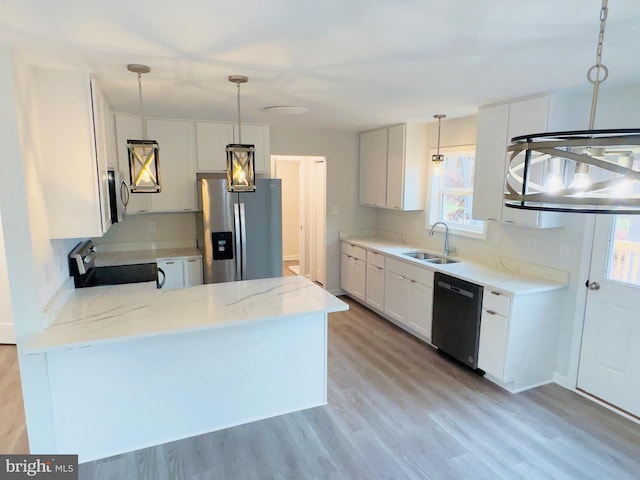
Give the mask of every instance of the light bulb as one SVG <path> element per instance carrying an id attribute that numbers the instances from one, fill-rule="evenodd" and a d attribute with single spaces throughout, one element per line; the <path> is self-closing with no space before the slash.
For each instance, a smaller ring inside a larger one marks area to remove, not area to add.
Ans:
<path id="1" fill-rule="evenodd" d="M 575 169 L 574 179 L 570 185 L 570 188 L 581 190 L 586 190 L 590 186 L 591 182 L 589 175 L 590 173 L 590 168 L 588 164 L 582 163 L 577 163 Z"/>
<path id="2" fill-rule="evenodd" d="M 549 174 L 545 180 L 544 186 L 546 191 L 550 193 L 554 193 L 558 192 L 564 188 L 564 184 L 562 180 L 559 176 L 554 174 Z"/>
<path id="3" fill-rule="evenodd" d="M 439 176 L 441 172 L 441 166 L 442 162 L 438 161 L 434 162 L 433 163 L 433 173 L 435 176 Z"/>

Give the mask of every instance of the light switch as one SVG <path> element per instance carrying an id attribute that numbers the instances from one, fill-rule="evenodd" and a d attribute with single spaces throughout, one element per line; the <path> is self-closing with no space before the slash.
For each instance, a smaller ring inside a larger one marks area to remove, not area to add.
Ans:
<path id="1" fill-rule="evenodd" d="M 148 226 L 149 232 L 154 233 L 156 232 L 156 223 L 154 222 L 148 222 Z"/>

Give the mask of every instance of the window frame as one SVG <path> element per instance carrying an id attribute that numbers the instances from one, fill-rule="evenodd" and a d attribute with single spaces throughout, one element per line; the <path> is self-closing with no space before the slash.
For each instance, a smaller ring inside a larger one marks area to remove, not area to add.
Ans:
<path id="1" fill-rule="evenodd" d="M 486 239 L 487 235 L 487 222 L 480 220 L 482 227 L 472 227 L 448 222 L 442 218 L 442 192 L 448 192 L 452 193 L 459 192 L 462 194 L 473 196 L 473 188 L 469 189 L 445 189 L 443 185 L 444 179 L 444 171 L 436 176 L 434 162 L 429 160 L 429 179 L 427 198 L 426 221 L 426 228 L 430 229 L 434 223 L 441 221 L 446 222 L 449 228 L 450 233 L 457 235 L 480 239 Z M 467 145 L 449 146 L 440 148 L 440 154 L 445 155 L 445 162 L 447 156 L 456 153 L 473 153 L 475 170 L 476 150 L 476 144 L 465 144 Z M 430 151 L 429 159 L 435 154 L 437 153 L 435 149 Z M 444 169 L 444 164 L 439 168 Z"/>

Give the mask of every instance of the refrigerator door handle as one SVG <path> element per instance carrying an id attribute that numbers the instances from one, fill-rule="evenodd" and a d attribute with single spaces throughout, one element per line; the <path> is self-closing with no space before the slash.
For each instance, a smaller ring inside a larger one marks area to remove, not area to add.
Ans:
<path id="1" fill-rule="evenodd" d="M 236 271 L 236 276 L 235 280 L 242 280 L 242 272 L 241 268 L 240 257 L 244 260 L 244 256 L 241 251 L 242 250 L 241 235 L 243 225 L 241 224 L 240 217 L 240 208 L 239 204 L 235 203 L 234 206 L 234 229 L 235 251 L 235 257 L 234 255 Z"/>
<path id="2" fill-rule="evenodd" d="M 246 251 L 246 247 L 247 243 L 246 238 L 246 226 L 245 207 L 244 203 L 240 203 L 240 212 L 241 234 L 242 258 L 242 276 L 246 275 L 246 256 L 247 258 Z"/>

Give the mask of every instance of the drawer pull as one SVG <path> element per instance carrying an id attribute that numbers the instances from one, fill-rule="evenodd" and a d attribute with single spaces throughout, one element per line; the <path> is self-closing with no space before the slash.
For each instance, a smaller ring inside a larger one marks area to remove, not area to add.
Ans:
<path id="1" fill-rule="evenodd" d="M 494 316 L 497 315 L 498 315 L 498 313 L 494 311 L 490 310 L 486 310 L 487 313 Z"/>
<path id="2" fill-rule="evenodd" d="M 498 296 L 499 296 L 503 295 L 499 292 L 491 291 L 491 294 Z"/>
<path id="3" fill-rule="evenodd" d="M 171 264 L 173 264 L 176 262 L 172 261 L 168 261 L 170 262 L 164 262 L 169 265 Z"/>
<path id="4" fill-rule="evenodd" d="M 187 261 L 190 263 L 192 263 L 198 261 L 194 259 L 192 259 Z"/>

